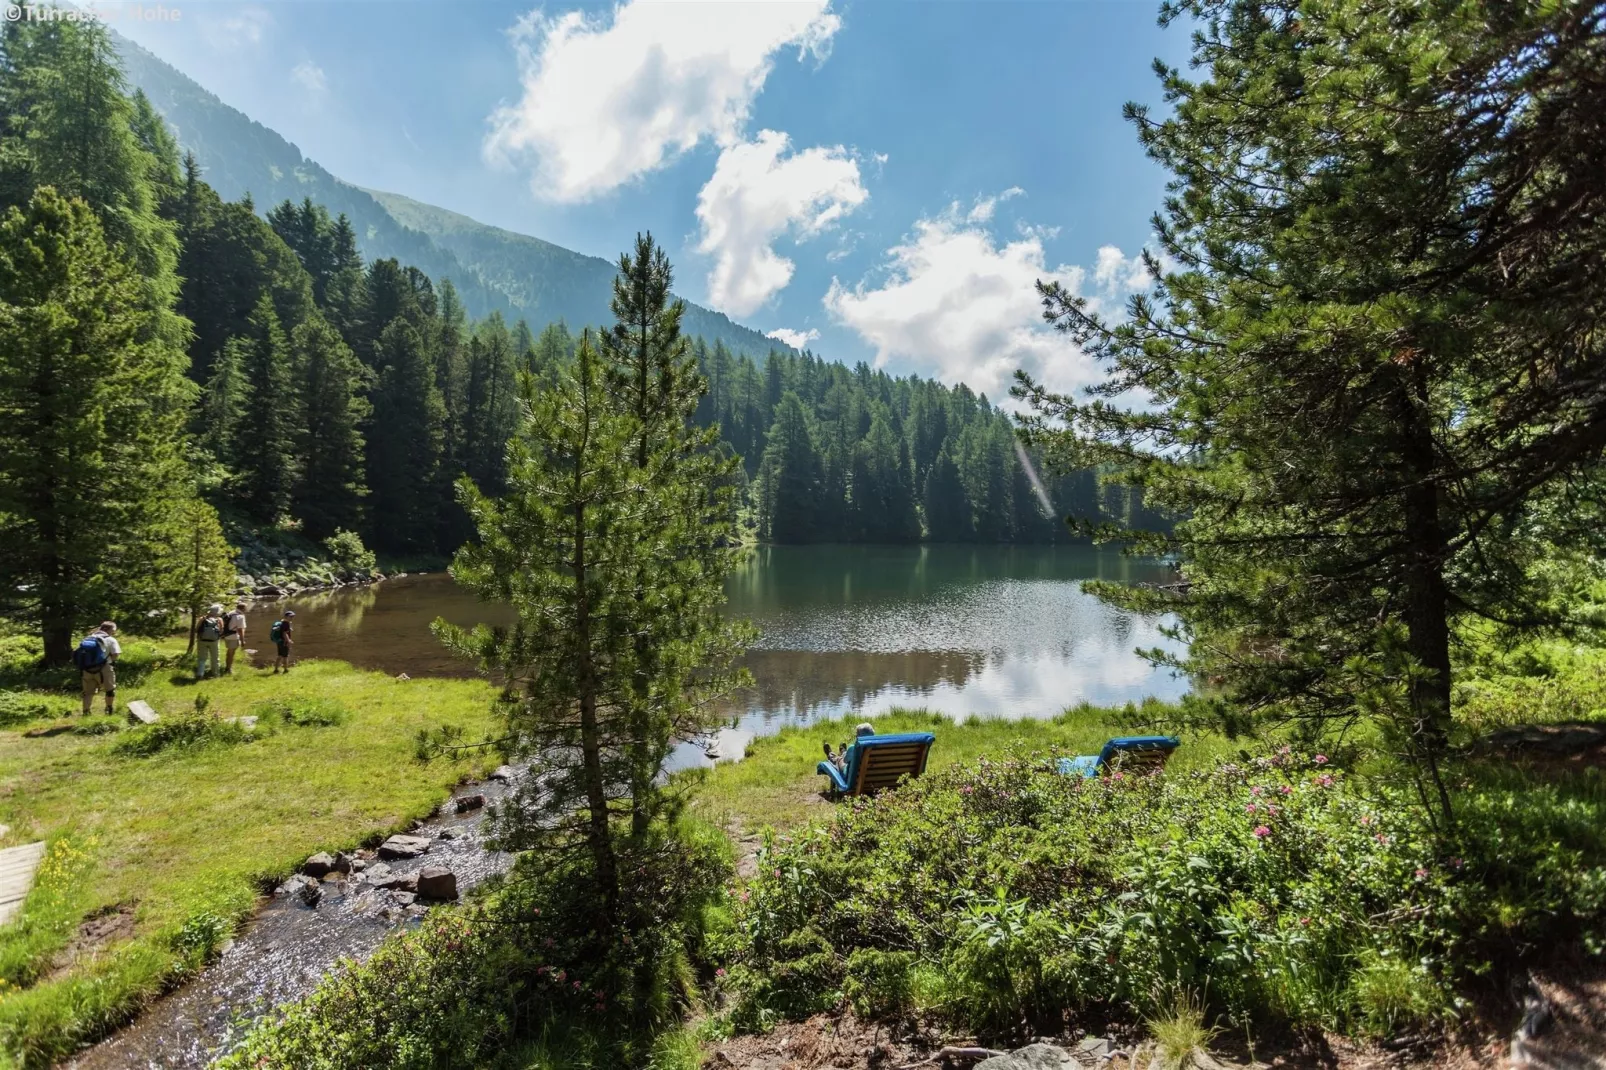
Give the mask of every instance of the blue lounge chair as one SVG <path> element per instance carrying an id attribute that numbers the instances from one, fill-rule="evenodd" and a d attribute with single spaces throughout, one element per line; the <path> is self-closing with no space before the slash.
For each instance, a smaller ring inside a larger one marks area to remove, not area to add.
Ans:
<path id="1" fill-rule="evenodd" d="M 829 778 L 833 797 L 845 795 L 871 795 L 896 785 L 903 776 L 917 777 L 924 771 L 930 748 L 936 739 L 933 733 L 902 733 L 860 736 L 848 747 L 845 770 L 840 770 L 830 761 L 820 761 L 817 766 L 817 772 Z"/>
<path id="2" fill-rule="evenodd" d="M 1107 741 L 1098 755 L 1088 755 L 1059 759 L 1057 763 L 1058 772 L 1063 775 L 1089 778 L 1118 769 L 1131 772 L 1141 773 L 1161 769 L 1180 744 L 1178 737 L 1164 736 L 1115 737 Z"/>

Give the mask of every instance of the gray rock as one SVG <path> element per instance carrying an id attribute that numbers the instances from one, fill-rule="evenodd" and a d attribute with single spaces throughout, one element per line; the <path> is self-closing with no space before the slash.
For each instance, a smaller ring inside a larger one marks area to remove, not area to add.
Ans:
<path id="1" fill-rule="evenodd" d="M 418 874 L 407 874 L 405 875 L 392 875 L 379 882 L 374 883 L 376 887 L 393 891 L 416 892 L 418 883 Z"/>
<path id="2" fill-rule="evenodd" d="M 437 838 L 443 840 L 454 840 L 459 838 L 461 834 L 459 831 L 448 827 L 440 829 L 437 833 Z"/>
<path id="3" fill-rule="evenodd" d="M 462 814 L 485 807 L 486 799 L 482 793 L 457 798 L 455 804 L 457 814 Z"/>
<path id="4" fill-rule="evenodd" d="M 393 869 L 385 862 L 364 863 L 363 877 L 366 881 L 376 884 L 390 877 Z"/>
<path id="5" fill-rule="evenodd" d="M 437 866 L 427 866 L 419 873 L 417 879 L 417 890 L 419 895 L 425 898 L 439 900 L 454 900 L 458 897 L 457 884 L 455 874 L 449 869 Z"/>
<path id="6" fill-rule="evenodd" d="M 307 906 L 311 908 L 316 908 L 322 899 L 324 894 L 322 887 L 318 882 L 308 881 L 302 885 L 297 894 L 298 898 Z"/>
<path id="7" fill-rule="evenodd" d="M 1080 1063 L 1067 1051 L 1051 1044 L 1037 1043 L 1007 1054 L 991 1057 L 977 1064 L 974 1070 L 1071 1070 L 1080 1067 Z"/>
<path id="8" fill-rule="evenodd" d="M 354 860 L 352 856 L 344 852 L 337 852 L 334 857 L 334 864 L 333 868 L 337 872 L 344 874 L 352 872 L 354 867 Z"/>
<path id="9" fill-rule="evenodd" d="M 321 878 L 335 870 L 335 858 L 326 852 L 319 852 L 306 859 L 301 869 L 301 873 L 314 878 Z"/>
<path id="10" fill-rule="evenodd" d="M 286 897 L 294 895 L 306 884 L 310 882 L 310 878 L 303 875 L 298 874 L 292 876 L 274 890 L 277 897 Z"/>
<path id="11" fill-rule="evenodd" d="M 351 871 L 357 873 L 361 873 L 367 870 L 369 863 L 364 859 L 359 857 L 353 858 L 350 862 Z"/>
<path id="12" fill-rule="evenodd" d="M 410 906 L 415 902 L 416 894 L 411 892 L 397 890 L 391 893 L 391 898 L 394 903 L 399 906 Z"/>
<path id="13" fill-rule="evenodd" d="M 490 779 L 495 781 L 512 782 L 518 778 L 519 772 L 515 767 L 508 765 L 502 765 L 490 774 Z"/>
<path id="14" fill-rule="evenodd" d="M 398 834 L 392 836 L 381 844 L 378 850 L 378 856 L 382 859 L 389 860 L 414 858 L 428 851 L 431 841 L 428 837 Z"/>

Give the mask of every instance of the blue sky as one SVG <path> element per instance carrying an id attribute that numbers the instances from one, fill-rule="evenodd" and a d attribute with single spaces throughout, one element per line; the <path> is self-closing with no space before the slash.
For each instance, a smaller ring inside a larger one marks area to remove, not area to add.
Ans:
<path id="1" fill-rule="evenodd" d="M 774 3 L 633 0 L 619 5 L 458 0 L 442 3 L 178 0 L 179 22 L 131 19 L 126 4 L 115 26 L 348 181 L 393 191 L 611 260 L 639 229 L 651 229 L 671 252 L 681 293 L 765 331 L 785 331 L 827 357 L 969 382 L 998 399 L 1014 367 L 1024 366 L 1067 388 L 1096 374 L 1083 356 L 1036 321 L 1032 279 L 1053 276 L 1108 304 L 1146 281 L 1135 263 L 1166 176 L 1142 155 L 1119 110 L 1125 101 L 1159 102 L 1151 59 L 1185 60 L 1186 30 L 1157 28 L 1153 3 L 965 0 L 808 0 Z"/>

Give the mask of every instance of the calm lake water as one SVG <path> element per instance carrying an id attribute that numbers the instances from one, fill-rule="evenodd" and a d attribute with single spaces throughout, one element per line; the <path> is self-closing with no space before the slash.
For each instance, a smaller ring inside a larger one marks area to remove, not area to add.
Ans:
<path id="1" fill-rule="evenodd" d="M 1146 618 L 1109 607 L 1081 591 L 1082 580 L 1164 581 L 1172 576 L 1167 566 L 1094 547 L 818 547 L 761 547 L 728 583 L 729 612 L 752 619 L 763 635 L 746 660 L 757 684 L 724 711 L 740 732 L 771 733 L 780 727 L 854 713 L 869 718 L 897 706 L 918 706 L 957 716 L 1049 717 L 1076 703 L 1119 704 L 1149 696 L 1173 699 L 1188 691 L 1187 680 L 1153 668 L 1135 654 L 1135 648 L 1174 647 L 1160 632 L 1163 618 Z M 288 604 L 297 610 L 297 652 L 302 656 L 340 658 L 361 666 L 412 675 L 470 675 L 474 668 L 445 651 L 428 631 L 436 616 L 462 625 L 511 619 L 506 608 L 480 602 L 439 574 L 389 580 L 375 586 L 293 598 Z M 265 646 L 269 607 L 259 606 L 252 622 L 254 645 Z"/>

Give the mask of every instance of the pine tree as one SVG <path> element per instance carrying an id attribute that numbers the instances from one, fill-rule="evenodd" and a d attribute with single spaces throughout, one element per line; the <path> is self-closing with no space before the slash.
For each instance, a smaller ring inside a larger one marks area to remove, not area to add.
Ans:
<path id="1" fill-rule="evenodd" d="M 177 573 L 183 600 L 182 604 L 189 617 L 189 652 L 194 650 L 197 623 L 201 610 L 226 595 L 234 583 L 233 551 L 226 541 L 215 508 L 198 498 L 191 498 L 177 514 L 177 524 L 182 534 L 178 556 L 179 564 Z"/>
<path id="2" fill-rule="evenodd" d="M 325 539 L 339 530 L 356 531 L 361 525 L 366 488 L 364 476 L 364 440 L 361 429 L 369 414 L 365 370 L 331 326 L 317 317 L 297 327 L 290 338 L 292 361 L 301 376 L 302 423 L 298 446 L 299 477 L 294 496 L 294 511 L 310 538 Z"/>
<path id="3" fill-rule="evenodd" d="M 1043 286 L 1046 313 L 1107 364 L 1111 374 L 1092 404 L 1052 395 L 1023 380 L 1020 390 L 1042 416 L 1030 429 L 1072 464 L 1108 462 L 1162 507 L 1189 515 L 1168 547 L 1180 556 L 1187 584 L 1168 593 L 1104 592 L 1180 613 L 1196 641 L 1191 665 L 1243 708 L 1320 727 L 1362 708 L 1387 712 L 1400 752 L 1428 763 L 1449 732 L 1452 634 L 1457 621 L 1483 615 L 1513 627 L 1547 623 L 1522 533 L 1535 501 L 1598 464 L 1606 444 L 1606 287 L 1591 266 L 1603 262 L 1606 122 L 1598 73 L 1606 67 L 1606 14 L 1596 5 L 1301 5 L 1199 2 L 1174 6 L 1195 30 L 1196 82 L 1163 68 L 1169 118 L 1128 108 L 1145 148 L 1177 177 L 1155 229 L 1171 266 L 1153 296 L 1134 299 L 1125 322 L 1109 323 L 1061 287 Z M 1156 406 L 1125 415 L 1102 401 L 1137 387 Z M 1589 537 L 1564 525 L 1555 539 Z"/>
<path id="4" fill-rule="evenodd" d="M 172 533 L 191 494 L 180 448 L 189 391 L 172 351 L 149 333 L 149 291 L 119 250 L 109 246 L 90 206 L 42 187 L 23 210 L 13 207 L 0 220 L 0 547 L 0 605 L 7 616 L 28 620 L 41 631 L 47 662 L 66 662 L 75 629 L 103 617 L 124 615 L 133 627 L 164 622 L 145 614 L 171 609 L 178 599 L 180 585 Z"/>
<path id="5" fill-rule="evenodd" d="M 735 463 L 718 449 L 718 429 L 697 429 L 691 421 L 705 386 L 680 327 L 685 305 L 671 298 L 672 270 L 666 255 L 648 233 L 637 237 L 634 252 L 621 255 L 610 306 L 617 323 L 601 337 L 601 353 L 610 394 L 634 433 L 633 461 L 640 472 L 651 472 L 672 512 L 664 518 L 692 518 L 695 526 L 669 545 L 669 558 L 655 562 L 643 554 L 637 583 L 640 623 L 634 637 L 637 671 L 630 713 L 632 738 L 627 753 L 631 767 L 632 835 L 645 836 L 665 802 L 654 786 L 674 742 L 706 730 L 711 724 L 709 711 L 684 701 L 684 675 L 701 669 L 694 653 L 736 643 L 731 626 L 718 616 L 720 582 L 731 567 L 725 545 L 736 532 Z M 675 588 L 653 588 L 653 569 L 671 571 L 681 578 Z"/>

